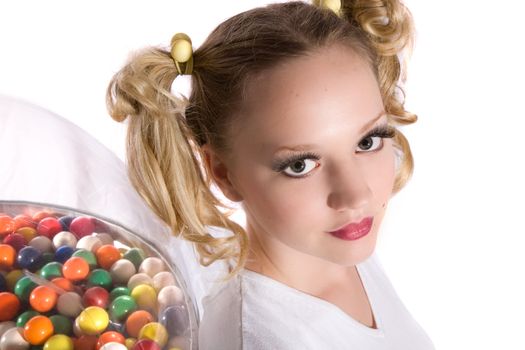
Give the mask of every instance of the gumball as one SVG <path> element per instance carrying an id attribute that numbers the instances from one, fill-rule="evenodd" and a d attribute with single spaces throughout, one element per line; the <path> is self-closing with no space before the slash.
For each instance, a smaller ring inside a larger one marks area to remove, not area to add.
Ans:
<path id="1" fill-rule="evenodd" d="M 37 287 L 32 291 L 30 295 L 29 302 L 33 309 L 40 312 L 45 312 L 49 311 L 54 308 L 57 302 L 58 296 L 56 292 L 51 288 L 47 286 L 42 285 Z"/>
<path id="2" fill-rule="evenodd" d="M 28 321 L 24 327 L 23 335 L 27 342 L 33 345 L 39 345 L 44 344 L 47 339 L 52 336 L 54 331 L 52 323 L 47 316 L 37 315 L 32 318 Z"/>
<path id="3" fill-rule="evenodd" d="M 145 273 L 151 277 L 155 276 L 158 273 L 162 271 L 166 270 L 165 264 L 164 263 L 160 258 L 154 257 L 149 257 L 145 259 L 144 260 L 141 264 L 138 271 L 141 273 Z"/>
<path id="4" fill-rule="evenodd" d="M 95 269 L 89 274 L 88 281 L 88 286 L 90 287 L 95 286 L 99 286 L 105 288 L 105 289 L 110 290 L 112 285 L 112 280 L 110 275 L 109 272 L 103 269 Z"/>
<path id="5" fill-rule="evenodd" d="M 77 337 L 78 337 L 84 334 L 79 325 L 79 317 L 76 317 L 73 323 L 73 334 Z"/>
<path id="6" fill-rule="evenodd" d="M 163 271 L 158 273 L 153 277 L 153 286 L 157 292 L 161 290 L 163 288 L 170 285 L 175 285 L 175 280 L 172 273 L 171 273 L 167 271 Z"/>
<path id="7" fill-rule="evenodd" d="M 111 245 L 103 245 L 97 249 L 95 253 L 97 260 L 99 266 L 107 270 L 109 270 L 114 263 L 121 258 L 121 254 L 115 246 Z"/>
<path id="8" fill-rule="evenodd" d="M 123 344 L 116 342 L 111 342 L 103 345 L 100 349 L 101 350 L 127 350 L 127 347 Z"/>
<path id="9" fill-rule="evenodd" d="M 138 270 L 141 264 L 145 258 L 145 255 L 143 250 L 139 248 L 130 248 L 123 256 L 123 258 L 131 261 L 134 265 L 137 270 Z"/>
<path id="10" fill-rule="evenodd" d="M 37 231 L 40 235 L 45 236 L 51 239 L 58 233 L 62 231 L 62 227 L 60 223 L 57 218 L 51 217 L 46 217 L 41 220 L 38 224 L 36 230 L 37 228 Z"/>
<path id="11" fill-rule="evenodd" d="M 137 338 L 142 327 L 147 324 L 155 321 L 154 317 L 148 311 L 142 310 L 137 310 L 130 314 L 127 318 L 125 323 L 126 331 L 131 337 Z"/>
<path id="12" fill-rule="evenodd" d="M 5 244 L 11 245 L 17 252 L 24 247 L 27 243 L 26 238 L 25 240 L 24 236 L 19 233 L 11 233 L 5 237 L 2 243 Z"/>
<path id="13" fill-rule="evenodd" d="M 106 233 L 96 233 L 95 236 L 101 241 L 103 245 L 108 245 L 106 244 L 113 245 L 114 240 L 112 236 L 110 234 Z"/>
<path id="14" fill-rule="evenodd" d="M 31 217 L 27 215 L 23 214 L 18 214 L 20 215 L 17 215 L 13 218 L 15 223 L 14 232 L 18 231 L 20 228 L 27 227 L 31 228 L 36 229 L 36 227 L 37 223 L 33 221 Z"/>
<path id="15" fill-rule="evenodd" d="M 125 341 L 125 345 L 128 350 L 134 349 L 133 348 L 137 342 L 137 339 L 133 338 L 126 338 Z"/>
<path id="16" fill-rule="evenodd" d="M 92 306 L 96 306 L 106 309 L 109 303 L 109 292 L 105 289 L 98 286 L 87 289 L 83 296 L 83 304 L 85 307 Z"/>
<path id="17" fill-rule="evenodd" d="M 8 330 L 12 328 L 16 328 L 16 326 L 15 322 L 11 321 L 2 321 L 4 322 L 0 322 L 0 337 Z M 1 350 L 1 346 L 0 348 Z"/>
<path id="18" fill-rule="evenodd" d="M 0 215 L 0 236 L 4 236 L 8 234 L 13 233 L 15 228 L 15 222 L 10 216 L 6 215 Z"/>
<path id="19" fill-rule="evenodd" d="M 126 287 L 124 287 L 120 286 L 122 287 L 117 287 L 113 289 L 110 293 L 110 300 L 112 301 L 118 297 L 118 296 L 125 295 L 129 296 L 131 295 L 131 291 Z"/>
<path id="20" fill-rule="evenodd" d="M 189 326 L 189 316 L 186 307 L 183 305 L 174 305 L 168 307 L 161 313 L 159 321 L 166 329 L 170 335 L 182 335 Z"/>
<path id="21" fill-rule="evenodd" d="M 21 301 L 28 302 L 29 300 L 30 295 L 34 288 L 35 288 L 39 285 L 32 281 L 30 277 L 26 276 L 24 276 L 19 279 L 16 283 L 14 289 L 14 293 Z"/>
<path id="22" fill-rule="evenodd" d="M 23 272 L 19 269 L 16 269 L 11 271 L 6 274 L 5 278 L 9 291 L 13 291 L 18 280 L 24 276 Z"/>
<path id="23" fill-rule="evenodd" d="M 55 334 L 59 334 L 70 335 L 72 332 L 72 324 L 71 320 L 67 317 L 66 317 L 62 315 L 56 314 L 49 317 L 51 322 L 52 322 Z"/>
<path id="24" fill-rule="evenodd" d="M 83 309 L 81 296 L 76 293 L 72 292 L 68 292 L 61 294 L 58 298 L 57 305 L 57 309 L 59 313 L 65 316 L 70 317 L 75 317 L 79 315 Z"/>
<path id="25" fill-rule="evenodd" d="M 29 242 L 36 237 L 38 233 L 37 234 L 36 228 L 30 227 L 22 227 L 18 229 L 15 232 L 20 234 L 25 238 L 26 242 Z"/>
<path id="26" fill-rule="evenodd" d="M 73 216 L 63 216 L 58 219 L 59 223 L 60 222 L 63 231 L 69 231 L 70 223 L 76 218 Z"/>
<path id="27" fill-rule="evenodd" d="M 72 257 L 66 261 L 63 266 L 62 271 L 64 277 L 72 281 L 80 281 L 84 279 L 88 276 L 89 272 L 89 266 L 87 262 L 83 259 L 79 257 Z"/>
<path id="28" fill-rule="evenodd" d="M 176 286 L 167 286 L 160 290 L 158 297 L 158 301 L 159 311 L 163 310 L 167 307 L 171 305 L 178 304 L 184 304 L 184 296 L 182 290 Z"/>
<path id="29" fill-rule="evenodd" d="M 24 327 L 28 320 L 35 316 L 39 315 L 40 314 L 36 311 L 32 310 L 27 310 L 19 315 L 16 321 L 16 326 L 19 327 Z"/>
<path id="30" fill-rule="evenodd" d="M 62 246 L 56 249 L 54 259 L 58 262 L 63 263 L 69 259 L 72 255 L 74 253 L 75 249 L 69 246 Z"/>
<path id="31" fill-rule="evenodd" d="M 111 342 L 117 343 L 124 344 L 125 340 L 124 336 L 121 334 L 117 332 L 111 331 L 107 331 L 100 335 L 100 336 L 97 342 L 96 348 L 98 349 L 102 348 L 102 346 L 108 343 L 113 343 Z"/>
<path id="32" fill-rule="evenodd" d="M 109 323 L 109 318 L 107 312 L 103 309 L 99 307 L 95 306 L 90 306 L 82 311 L 78 317 L 78 325 L 84 334 L 93 335 L 99 334 L 104 331 L 107 327 Z"/>
<path id="33" fill-rule="evenodd" d="M 45 265 L 44 265 L 40 271 L 40 276 L 48 280 L 50 280 L 57 277 L 62 277 L 62 270 L 63 266 L 61 263 L 57 262 L 50 262 Z"/>
<path id="34" fill-rule="evenodd" d="M 52 240 L 45 236 L 36 236 L 36 237 L 29 241 L 29 246 L 36 248 L 38 250 L 43 253 L 47 252 L 51 252 L 53 251 Z"/>
<path id="35" fill-rule="evenodd" d="M 88 251 L 95 252 L 102 246 L 102 241 L 101 243 L 100 239 L 95 236 L 85 236 L 81 238 L 80 238 L 76 246 L 77 249 L 84 249 Z"/>
<path id="36" fill-rule="evenodd" d="M 168 339 L 168 335 L 167 331 L 163 325 L 157 322 L 152 322 L 143 326 L 139 333 L 139 339 L 149 339 L 154 341 L 159 344 L 161 348 L 165 346 Z"/>
<path id="37" fill-rule="evenodd" d="M 112 320 L 119 321 L 124 320 L 127 316 L 137 309 L 137 305 L 135 301 L 131 296 L 127 296 L 123 295 L 118 297 L 110 304 L 109 310 Z"/>
<path id="38" fill-rule="evenodd" d="M 96 344 L 98 340 L 98 336 L 82 335 L 81 335 L 77 338 L 73 339 L 74 345 L 74 349 L 77 350 L 95 350 L 96 348 Z"/>
<path id="39" fill-rule="evenodd" d="M 72 220 L 69 227 L 69 231 L 73 233 L 79 239 L 85 236 L 91 235 L 95 229 L 95 223 L 96 219 L 92 217 L 84 216 L 79 216 Z"/>
<path id="40" fill-rule="evenodd" d="M 0 269 L 10 269 L 14 264 L 17 254 L 16 250 L 10 245 L 4 244 L 0 244 Z"/>
<path id="41" fill-rule="evenodd" d="M 117 284 L 121 284 L 126 285 L 131 277 L 137 272 L 132 262 L 126 259 L 120 259 L 113 264 L 110 269 L 110 274 L 114 283 Z"/>
<path id="42" fill-rule="evenodd" d="M 75 248 L 78 240 L 77 239 L 75 235 L 68 231 L 61 231 L 54 236 L 52 241 L 53 243 L 54 248 L 56 249 L 62 246 L 68 246 L 72 248 Z"/>
<path id="43" fill-rule="evenodd" d="M 9 329 L 4 333 L 0 339 L 0 350 L 27 350 L 30 345 L 24 338 L 22 334 L 22 329 L 15 327 Z"/>
<path id="44" fill-rule="evenodd" d="M 74 290 L 74 286 L 71 281 L 63 277 L 59 277 L 51 279 L 51 282 L 56 286 L 63 290 L 65 292 L 73 291 Z"/>
<path id="45" fill-rule="evenodd" d="M 57 334 L 52 336 L 46 341 L 44 345 L 43 350 L 74 350 L 74 345 L 73 340 L 69 337 L 65 335 L 61 334 Z"/>
<path id="46" fill-rule="evenodd" d="M 131 295 L 135 300 L 139 308 L 144 309 L 151 310 L 155 310 L 157 305 L 157 294 L 155 290 L 152 286 L 145 284 L 141 284 L 132 289 Z"/>
<path id="47" fill-rule="evenodd" d="M 141 284 L 147 284 L 153 286 L 153 282 L 152 278 L 148 275 L 144 273 L 140 273 L 133 275 L 129 280 L 127 286 L 130 290 Z"/>
<path id="48" fill-rule="evenodd" d="M 0 321 L 8 321 L 13 319 L 18 312 L 20 308 L 20 301 L 16 295 L 12 293 L 8 292 L 0 292 Z"/>
<path id="49" fill-rule="evenodd" d="M 27 269 L 31 271 L 34 271 L 38 269 L 43 265 L 42 252 L 35 248 L 31 246 L 26 246 L 19 251 L 17 257 L 17 263 L 19 267 L 23 269 Z"/>
<path id="50" fill-rule="evenodd" d="M 36 223 L 37 224 L 43 219 L 47 217 L 53 217 L 53 213 L 48 211 L 39 211 L 32 215 L 32 221 Z"/>

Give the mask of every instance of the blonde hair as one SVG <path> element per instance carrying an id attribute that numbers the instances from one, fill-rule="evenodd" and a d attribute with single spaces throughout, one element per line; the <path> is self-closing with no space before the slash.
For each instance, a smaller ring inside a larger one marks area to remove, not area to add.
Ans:
<path id="1" fill-rule="evenodd" d="M 343 17 L 339 17 L 333 11 L 300 1 L 270 4 L 240 13 L 219 24 L 193 54 L 192 90 L 189 98 L 172 94 L 171 86 L 178 73 L 168 48 L 148 47 L 134 53 L 127 62 L 112 78 L 107 89 L 107 107 L 112 118 L 120 122 L 129 117 L 126 142 L 128 173 L 134 187 L 149 206 L 172 230 L 174 234 L 194 243 L 202 265 L 207 266 L 220 259 L 230 262 L 228 279 L 243 268 L 248 255 L 248 237 L 243 227 L 229 218 L 235 209 L 217 199 L 210 189 L 213 181 L 200 146 L 207 143 L 219 154 L 226 157 L 230 152 L 229 136 L 236 117 L 241 114 L 247 84 L 258 74 L 282 62 L 334 44 L 344 44 L 362 55 L 370 63 L 378 82 L 390 124 L 405 125 L 416 122 L 417 116 L 404 110 L 404 93 L 400 83 L 405 81 L 404 60 L 399 57 L 407 50 L 411 54 L 413 39 L 413 27 L 411 14 L 399 0 L 342 0 Z M 408 182 L 413 170 L 413 160 L 408 141 L 397 129 L 393 144 L 403 155 L 396 176 L 393 193 L 397 193 Z M 213 237 L 205 226 L 213 226 L 231 231 L 233 235 L 222 237 Z M 223 214 L 218 208 L 227 209 Z"/>

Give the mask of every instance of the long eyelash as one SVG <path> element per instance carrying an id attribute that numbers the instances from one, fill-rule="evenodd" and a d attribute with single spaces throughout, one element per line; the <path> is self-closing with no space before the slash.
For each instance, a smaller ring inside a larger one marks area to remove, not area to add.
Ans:
<path id="1" fill-rule="evenodd" d="M 322 158 L 319 154 L 312 152 L 302 152 L 280 160 L 276 161 L 272 168 L 275 171 L 280 172 L 287 168 L 291 164 L 299 160 L 310 159 L 319 160 Z M 370 131 L 361 139 L 365 139 L 371 137 L 391 138 L 395 137 L 396 133 L 396 129 L 386 124 L 375 127 Z"/>

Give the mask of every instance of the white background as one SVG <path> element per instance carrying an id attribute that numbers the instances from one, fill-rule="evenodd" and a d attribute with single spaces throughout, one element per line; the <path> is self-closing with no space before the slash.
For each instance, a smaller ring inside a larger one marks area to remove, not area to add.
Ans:
<path id="1" fill-rule="evenodd" d="M 417 35 L 415 50 L 409 65 L 406 107 L 420 116 L 418 122 L 402 129 L 410 141 L 415 159 L 415 170 L 411 182 L 392 200 L 382 225 L 377 249 L 381 260 L 401 299 L 433 340 L 437 349 L 525 349 L 523 314 L 525 310 L 525 243 L 523 227 L 525 184 L 522 131 L 525 127 L 523 106 L 524 50 L 523 6 L 521 1 L 426 1 L 406 0 L 416 21 Z M 0 4 L 0 93 L 18 97 L 46 108 L 73 121 L 123 158 L 125 126 L 112 120 L 105 111 L 105 89 L 113 73 L 121 67 L 129 52 L 147 45 L 168 45 L 172 35 L 180 31 L 188 33 L 197 48 L 214 27 L 227 18 L 241 11 L 270 2 L 259 0 L 227 1 L 80 1 L 5 1 Z"/>

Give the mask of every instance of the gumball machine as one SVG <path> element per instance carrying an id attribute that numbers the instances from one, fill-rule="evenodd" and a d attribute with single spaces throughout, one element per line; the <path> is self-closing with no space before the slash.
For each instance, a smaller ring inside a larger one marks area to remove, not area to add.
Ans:
<path id="1" fill-rule="evenodd" d="M 43 203 L 0 200 L 0 350 L 10 350 L 40 348 L 48 350 L 73 349 L 88 350 L 154 350 L 197 349 L 198 310 L 179 270 L 162 246 L 103 216 L 61 206 Z"/>

